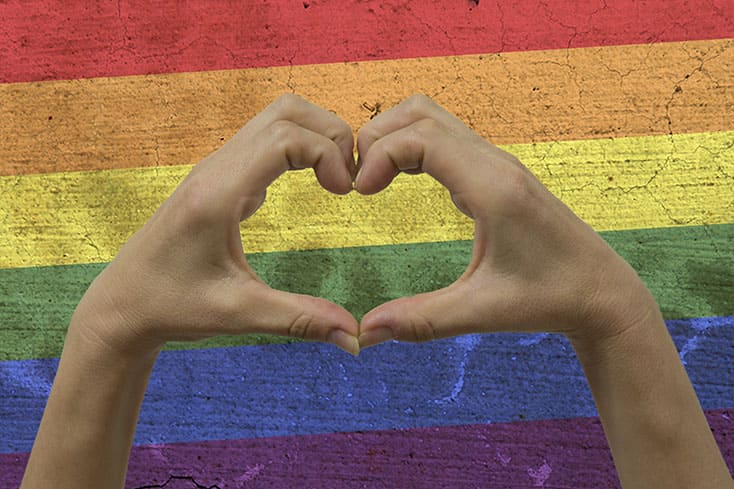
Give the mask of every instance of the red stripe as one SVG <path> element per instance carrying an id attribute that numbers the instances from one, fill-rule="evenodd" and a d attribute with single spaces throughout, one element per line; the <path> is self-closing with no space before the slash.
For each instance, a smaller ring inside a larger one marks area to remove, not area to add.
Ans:
<path id="1" fill-rule="evenodd" d="M 8 0 L 0 3 L 0 82 L 13 82 L 194 71 L 333 62 L 597 46 L 734 37 L 734 9 L 731 0 L 627 0 L 579 2 L 564 0 L 521 0 L 513 2 L 496 2 L 472 0 L 371 1 L 359 0 L 252 0 L 245 2 L 224 2 L 201 0 L 196 2 L 132 0 L 90 2 L 79 0 Z"/>

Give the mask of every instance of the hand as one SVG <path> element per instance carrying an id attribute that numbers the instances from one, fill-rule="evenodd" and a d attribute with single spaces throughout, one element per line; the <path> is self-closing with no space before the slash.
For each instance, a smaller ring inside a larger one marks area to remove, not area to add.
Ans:
<path id="1" fill-rule="evenodd" d="M 77 309 L 71 327 L 117 351 L 155 350 L 168 340 L 195 340 L 217 335 L 235 335 L 249 333 L 265 333 L 332 342 L 353 354 L 358 354 L 357 334 L 358 324 L 349 312 L 326 300 L 272 289 L 260 280 L 248 265 L 242 250 L 239 223 L 255 212 L 263 203 L 268 185 L 286 170 L 313 167 L 319 182 L 327 190 L 340 194 L 350 193 L 355 169 L 353 153 L 354 140 L 350 127 L 336 116 L 293 95 L 287 95 L 278 99 L 248 123 L 222 147 L 200 162 L 150 220 L 124 245 L 115 259 L 94 282 Z"/>
<path id="2" fill-rule="evenodd" d="M 395 300 L 379 306 L 365 315 L 360 326 L 360 347 L 367 347 L 392 338 L 407 341 L 422 341 L 463 334 L 506 330 L 563 332 L 573 337 L 617 335 L 616 324 L 634 324 L 634 318 L 617 321 L 613 316 L 623 310 L 643 316 L 655 302 L 632 268 L 610 249 L 598 235 L 540 183 L 516 158 L 489 143 L 427 97 L 418 95 L 379 115 L 362 128 L 358 135 L 359 163 L 355 189 L 364 195 L 379 192 L 400 172 L 413 173 L 427 172 L 446 187 L 458 209 L 475 221 L 473 257 L 465 273 L 449 287 L 429 293 Z"/>

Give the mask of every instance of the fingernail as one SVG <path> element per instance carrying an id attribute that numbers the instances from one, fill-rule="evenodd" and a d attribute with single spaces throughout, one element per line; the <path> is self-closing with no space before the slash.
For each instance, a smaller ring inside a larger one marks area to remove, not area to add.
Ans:
<path id="1" fill-rule="evenodd" d="M 361 173 L 362 173 L 362 168 L 361 166 L 357 172 L 354 182 L 354 187 L 356 188 L 358 185 Z"/>
<path id="2" fill-rule="evenodd" d="M 354 356 L 358 356 L 360 349 L 360 345 L 357 338 L 339 329 L 331 331 L 327 338 L 328 342 L 333 344 Z"/>
<path id="3" fill-rule="evenodd" d="M 390 328 L 384 327 L 379 328 L 362 333 L 359 337 L 359 345 L 361 348 L 365 348 L 373 346 L 393 339 L 394 337 L 393 331 Z"/>

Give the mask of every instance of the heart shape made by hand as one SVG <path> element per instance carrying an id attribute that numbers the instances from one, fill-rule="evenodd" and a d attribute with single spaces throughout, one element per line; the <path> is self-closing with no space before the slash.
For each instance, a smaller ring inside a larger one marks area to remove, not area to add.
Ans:
<path id="1" fill-rule="evenodd" d="M 635 282 L 635 272 L 588 226 L 552 195 L 518 159 L 493 145 L 426 96 L 415 95 L 370 120 L 358 133 L 356 165 L 352 128 L 332 113 L 294 95 L 282 96 L 244 126 L 226 144 L 200 162 L 144 227 L 130 239 L 99 280 L 113 282 L 106 292 L 92 295 L 126 317 L 126 333 L 115 339 L 156 346 L 170 340 L 189 340 L 224 334 L 267 333 L 331 342 L 355 355 L 361 349 L 390 339 L 420 341 L 475 332 L 509 330 L 574 332 L 600 307 L 606 311 L 647 300 L 647 295 L 634 288 L 600 304 L 596 295 L 603 285 Z M 345 309 L 325 299 L 269 288 L 254 272 L 243 255 L 239 224 L 262 206 L 268 186 L 286 171 L 312 167 L 321 186 L 332 193 L 372 195 L 386 188 L 399 173 L 428 173 L 447 189 L 456 207 L 474 221 L 474 247 L 468 268 L 457 280 L 443 289 L 388 301 L 365 314 L 360 323 Z M 134 313 L 118 311 L 125 308 L 135 303 Z"/>

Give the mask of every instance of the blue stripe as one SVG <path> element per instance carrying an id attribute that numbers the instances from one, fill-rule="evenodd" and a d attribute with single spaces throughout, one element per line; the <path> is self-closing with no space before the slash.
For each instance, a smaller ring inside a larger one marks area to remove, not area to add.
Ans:
<path id="1" fill-rule="evenodd" d="M 392 343 L 366 350 L 356 359 L 328 345 L 306 343 L 163 352 L 155 367 L 141 414 L 135 444 L 144 444 L 244 438 L 512 421 L 522 419 L 572 418 L 597 415 L 594 404 L 580 367 L 566 338 L 558 335 L 495 334 L 466 336 L 417 345 Z M 734 316 L 667 321 L 704 409 L 734 407 Z M 58 362 L 54 359 L 0 362 L 0 453 L 30 450 Z"/>

